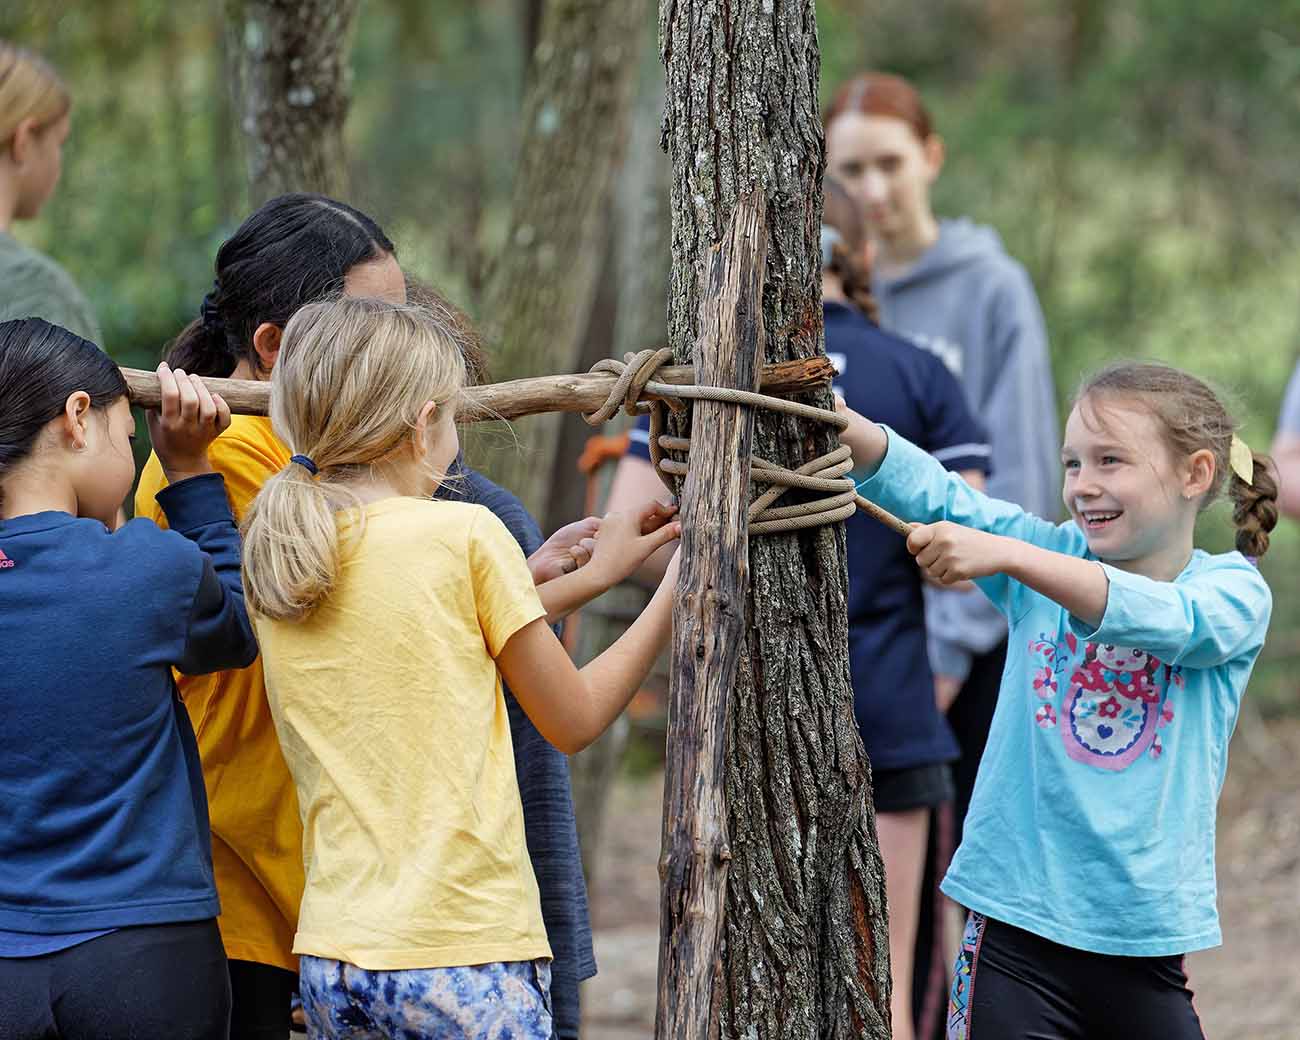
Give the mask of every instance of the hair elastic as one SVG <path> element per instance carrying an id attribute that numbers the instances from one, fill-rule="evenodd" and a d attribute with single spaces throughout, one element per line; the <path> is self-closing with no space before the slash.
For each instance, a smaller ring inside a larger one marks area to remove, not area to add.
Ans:
<path id="1" fill-rule="evenodd" d="M 299 465 L 306 469 L 313 476 L 318 475 L 318 467 L 314 461 L 308 456 L 301 454 L 295 454 L 291 456 L 290 461 Z"/>
<path id="2" fill-rule="evenodd" d="M 200 310 L 200 320 L 202 328 L 206 331 L 212 333 L 224 333 L 225 325 L 218 306 L 217 300 L 221 290 L 219 280 L 214 280 L 212 289 L 206 294 L 201 303 Z"/>

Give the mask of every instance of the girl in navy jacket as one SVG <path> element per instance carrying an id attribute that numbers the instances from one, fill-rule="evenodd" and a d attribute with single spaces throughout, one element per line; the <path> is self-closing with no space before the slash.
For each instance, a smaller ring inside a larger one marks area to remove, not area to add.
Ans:
<path id="1" fill-rule="evenodd" d="M 171 669 L 194 673 L 247 665 L 257 653 L 240 585 L 239 539 L 221 479 L 207 464 L 207 446 L 230 422 L 229 408 L 197 378 L 159 366 L 163 407 L 149 416 L 150 435 L 170 480 L 159 496 L 171 530 L 137 519 L 115 529 L 118 510 L 134 479 L 134 424 L 121 371 L 99 347 L 53 324 L 31 318 L 0 323 L 0 803 L 0 1037 L 225 1038 L 229 1009 L 229 982 L 215 917 L 220 912 L 212 877 L 206 798 L 190 722 L 176 695 Z"/>

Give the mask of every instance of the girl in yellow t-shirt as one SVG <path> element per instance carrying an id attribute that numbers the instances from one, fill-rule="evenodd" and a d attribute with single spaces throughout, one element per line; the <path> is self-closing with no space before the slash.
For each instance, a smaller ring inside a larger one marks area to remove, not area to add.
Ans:
<path id="1" fill-rule="evenodd" d="M 271 420 L 276 434 L 293 452 L 290 462 L 263 486 L 246 514 L 244 576 L 248 602 L 261 646 L 269 703 L 303 817 L 306 883 L 294 945 L 309 1033 L 320 1038 L 401 1035 L 550 1037 L 549 947 L 527 849 L 502 688 L 502 676 L 544 737 L 570 754 L 592 741 L 626 706 L 670 634 L 675 562 L 644 613 L 613 648 L 578 671 L 546 622 L 624 578 L 680 530 L 653 504 L 640 513 L 606 516 L 587 565 L 536 587 L 521 551 L 502 523 L 482 506 L 429 499 L 459 452 L 454 410 L 464 379 L 464 361 L 454 339 L 426 309 L 348 297 L 303 308 L 287 323 L 272 380 Z"/>

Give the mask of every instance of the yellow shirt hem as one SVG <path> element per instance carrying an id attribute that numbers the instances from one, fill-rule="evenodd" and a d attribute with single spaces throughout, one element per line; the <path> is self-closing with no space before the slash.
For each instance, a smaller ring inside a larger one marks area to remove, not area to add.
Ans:
<path id="1" fill-rule="evenodd" d="M 527 940 L 512 944 L 490 944 L 449 947 L 429 947 L 391 950 L 383 949 L 349 949 L 335 945 L 318 936 L 300 932 L 296 935 L 293 950 L 297 954 L 342 961 L 366 970 L 374 971 L 461 967 L 501 962 L 531 961 L 539 958 L 552 959 L 552 953 L 547 940 Z"/>

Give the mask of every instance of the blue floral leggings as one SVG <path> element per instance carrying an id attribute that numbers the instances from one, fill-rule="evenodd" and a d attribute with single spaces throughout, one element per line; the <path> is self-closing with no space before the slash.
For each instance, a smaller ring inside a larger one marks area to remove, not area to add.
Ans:
<path id="1" fill-rule="evenodd" d="M 444 1040 L 551 1040 L 550 963 L 546 960 L 495 963 L 465 967 L 372 971 L 341 961 L 303 956 L 300 967 L 300 989 L 309 1038 L 325 1040 L 404 1040 L 409 1037 L 436 1037 Z"/>

